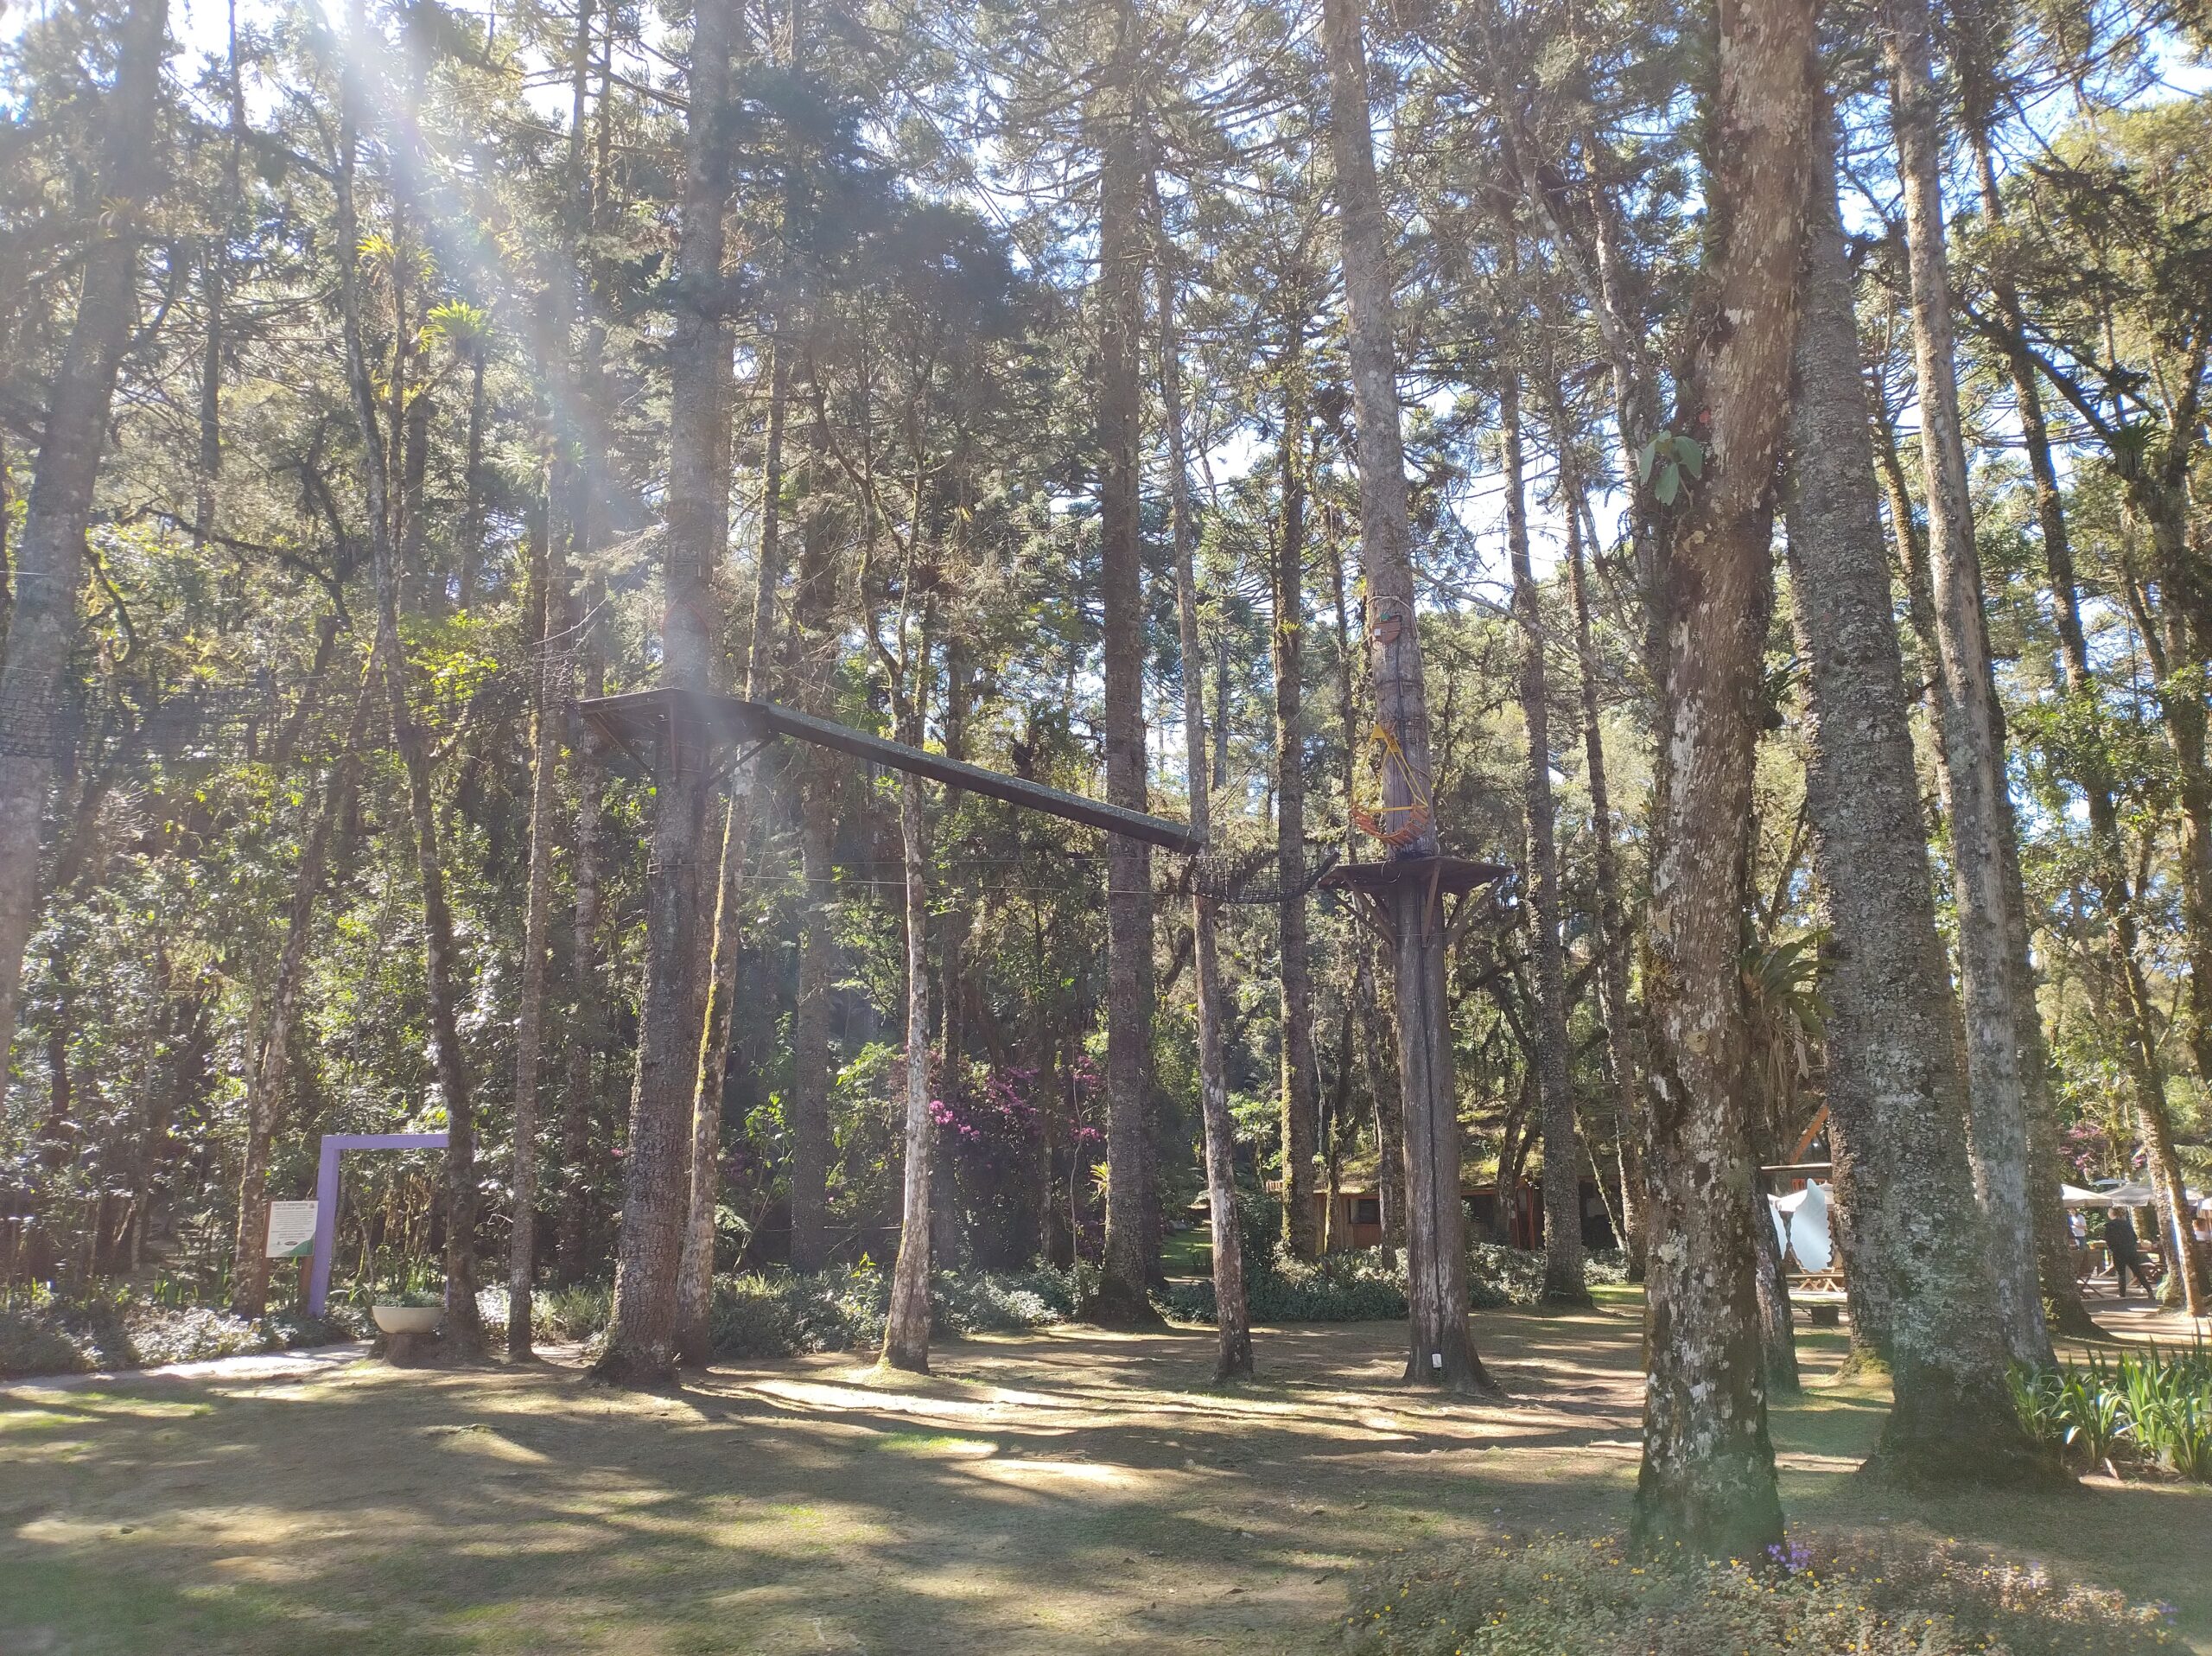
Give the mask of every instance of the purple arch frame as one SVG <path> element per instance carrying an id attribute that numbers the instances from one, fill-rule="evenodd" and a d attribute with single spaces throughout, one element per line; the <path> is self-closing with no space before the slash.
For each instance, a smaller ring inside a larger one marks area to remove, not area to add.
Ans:
<path id="1" fill-rule="evenodd" d="M 340 1154 L 351 1150 L 447 1149 L 449 1135 L 441 1131 L 430 1133 L 366 1135 L 326 1135 L 321 1138 L 316 1190 L 317 1209 L 308 1301 L 308 1315 L 319 1318 L 324 1314 L 333 1261 Z"/>

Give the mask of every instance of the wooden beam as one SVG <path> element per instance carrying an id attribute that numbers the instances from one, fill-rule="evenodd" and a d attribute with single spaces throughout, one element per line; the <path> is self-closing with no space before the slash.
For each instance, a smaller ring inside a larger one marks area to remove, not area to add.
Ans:
<path id="1" fill-rule="evenodd" d="M 1187 825 L 1142 813 L 935 754 L 772 704 L 711 693 L 655 690 L 581 701 L 580 715 L 630 752 L 645 746 L 641 737 L 662 736 L 678 706 L 703 727 L 708 742 L 737 742 L 771 735 L 783 736 L 1020 806 L 1188 855 L 1204 848 Z"/>

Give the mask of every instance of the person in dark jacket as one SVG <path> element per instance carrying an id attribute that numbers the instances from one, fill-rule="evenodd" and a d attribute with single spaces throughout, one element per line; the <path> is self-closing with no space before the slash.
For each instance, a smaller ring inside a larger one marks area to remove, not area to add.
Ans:
<path id="1" fill-rule="evenodd" d="M 2145 1261 L 2136 1231 L 2126 1210 L 2116 1206 L 2108 1211 L 2103 1238 L 2113 1264 L 2117 1296 L 2126 1298 L 2128 1273 L 2132 1271 L 2146 1296 L 2152 1296 L 2154 1292 L 2146 1271 Z"/>

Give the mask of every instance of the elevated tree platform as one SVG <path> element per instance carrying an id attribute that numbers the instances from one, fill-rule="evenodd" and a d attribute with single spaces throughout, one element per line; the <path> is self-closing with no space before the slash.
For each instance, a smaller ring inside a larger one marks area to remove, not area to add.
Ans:
<path id="1" fill-rule="evenodd" d="M 1205 844 L 1184 824 L 1127 809 L 939 755 L 769 703 L 717 693 L 662 688 L 579 701 L 577 709 L 584 722 L 651 774 L 668 774 L 715 762 L 720 754 L 786 736 L 988 797 L 1192 856 Z"/>

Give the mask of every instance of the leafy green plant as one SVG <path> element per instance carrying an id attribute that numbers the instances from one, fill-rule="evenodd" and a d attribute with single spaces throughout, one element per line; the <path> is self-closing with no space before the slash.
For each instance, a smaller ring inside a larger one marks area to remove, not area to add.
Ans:
<path id="1" fill-rule="evenodd" d="M 2023 1427 L 2036 1442 L 2052 1448 L 2062 1447 L 2066 1441 L 2067 1417 L 2063 1394 L 2064 1377 L 2056 1371 L 2039 1369 L 2028 1365 L 2016 1363 L 2008 1373 L 2008 1381 L 2014 1404 Z"/>
<path id="2" fill-rule="evenodd" d="M 1700 477 L 1707 451 L 1698 441 L 1678 433 L 1665 430 L 1637 449 L 1637 461 L 1639 481 L 1652 487 L 1655 498 L 1662 507 L 1673 506 L 1682 490 L 1684 476 L 1694 480 Z"/>
<path id="3" fill-rule="evenodd" d="M 2074 1370 L 2066 1374 L 2060 1389 L 2060 1401 L 2066 1424 L 2063 1440 L 2066 1445 L 2093 1465 L 2103 1465 L 2110 1471 L 2113 1449 L 2133 1434 L 2124 1393 L 2106 1375 Z"/>

